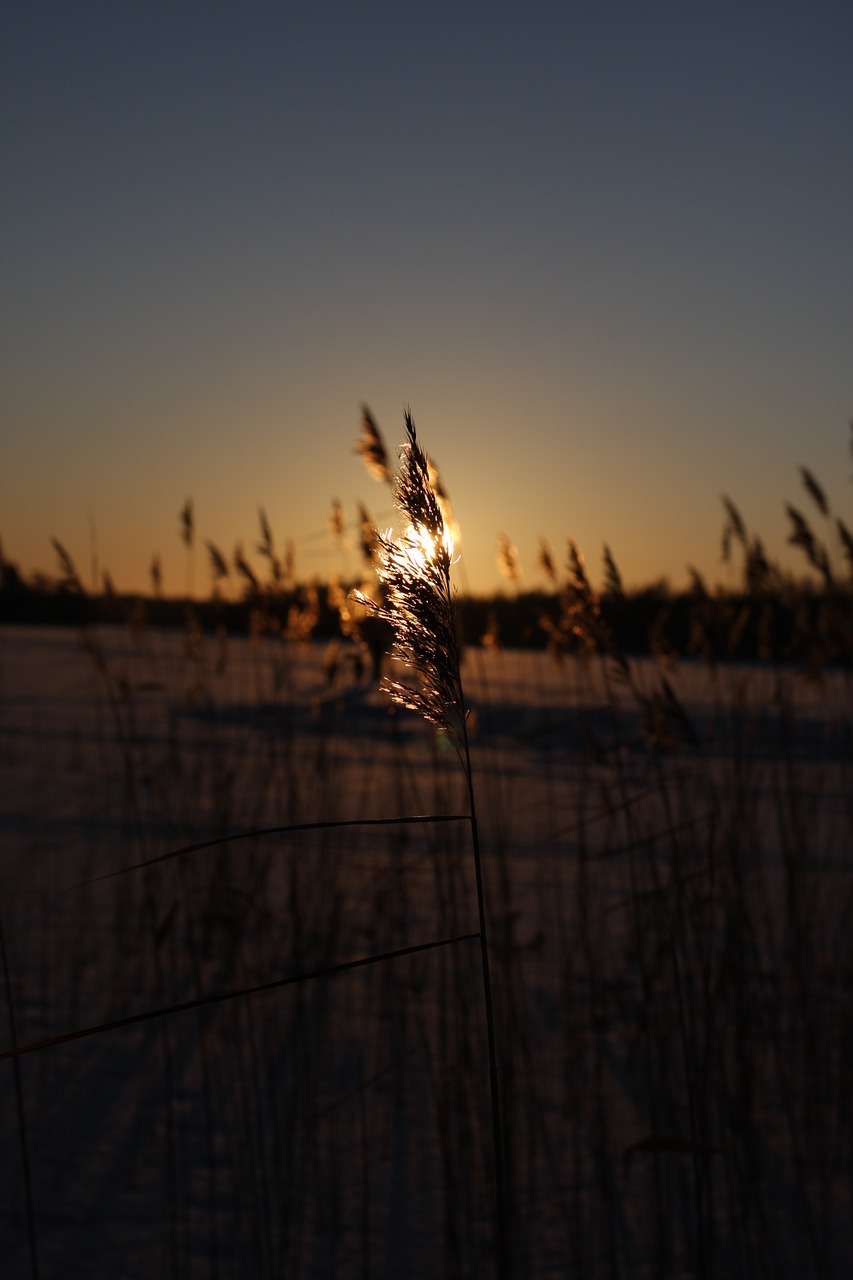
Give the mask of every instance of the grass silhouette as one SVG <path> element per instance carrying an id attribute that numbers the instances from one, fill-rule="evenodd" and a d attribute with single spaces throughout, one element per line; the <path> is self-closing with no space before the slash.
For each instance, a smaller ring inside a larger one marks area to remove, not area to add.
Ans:
<path id="1" fill-rule="evenodd" d="M 624 590 L 612 552 L 599 593 L 574 542 L 562 572 L 549 546 L 542 652 L 460 646 L 443 514 L 412 424 L 401 466 L 402 534 L 372 536 L 368 573 L 385 586 L 358 609 L 339 586 L 335 608 L 353 612 L 334 663 L 315 636 L 323 593 L 308 588 L 283 608 L 283 558 L 262 515 L 263 572 L 236 570 L 254 604 L 247 635 L 211 629 L 199 607 L 180 633 L 142 624 L 87 625 L 83 644 L 53 627 L 2 631 L 3 963 L 9 1081 L 1 1124 L 10 1158 L 0 1208 L 0 1232 L 10 1275 L 383 1275 L 844 1276 L 853 1264 L 851 914 L 853 908 L 849 536 L 811 472 L 800 475 L 810 510 L 792 505 L 791 538 L 812 576 L 808 590 L 780 571 L 731 498 L 724 505 L 723 548 L 743 580 L 737 593 L 718 593 L 696 578 L 684 604 L 658 599 L 649 617 L 651 656 L 638 658 L 623 639 Z M 398 661 L 384 670 L 391 698 L 340 658 L 370 615 L 391 629 Z M 58 544 L 66 593 L 88 600 L 71 556 Z M 765 660 L 740 660 L 748 635 Z"/>

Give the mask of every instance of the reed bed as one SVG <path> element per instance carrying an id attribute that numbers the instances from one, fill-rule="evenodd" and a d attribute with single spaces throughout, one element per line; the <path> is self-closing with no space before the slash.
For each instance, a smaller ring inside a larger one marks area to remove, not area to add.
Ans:
<path id="1" fill-rule="evenodd" d="M 50 628 L 0 630 L 2 898 L 5 985 L 0 1242 L 8 1276 L 377 1276 L 846 1277 L 853 1267 L 853 715 L 850 666 L 839 659 L 846 614 L 844 539 L 819 539 L 798 509 L 791 530 L 823 585 L 798 622 L 796 660 L 739 662 L 730 657 L 747 628 L 760 633 L 781 583 L 732 503 L 723 534 L 747 581 L 736 606 L 696 583 L 688 652 L 677 653 L 668 618 L 658 619 L 655 657 L 624 653 L 614 626 L 621 584 L 611 555 L 606 595 L 595 592 L 577 546 L 554 572 L 543 621 L 551 652 L 469 645 L 461 665 L 467 773 L 446 730 L 389 699 L 354 659 L 372 624 L 345 602 L 338 651 L 312 638 L 312 592 L 274 629 L 263 600 L 250 636 L 110 625 L 77 634 Z M 383 484 L 392 469 L 368 412 L 362 452 Z M 471 854 L 471 787 L 475 788 L 484 898 Z M 264 556 L 271 581 L 285 575 L 267 523 Z M 181 528 L 189 550 L 195 537 L 190 503 Z M 484 942 L 493 1004 L 484 1003 Z"/>

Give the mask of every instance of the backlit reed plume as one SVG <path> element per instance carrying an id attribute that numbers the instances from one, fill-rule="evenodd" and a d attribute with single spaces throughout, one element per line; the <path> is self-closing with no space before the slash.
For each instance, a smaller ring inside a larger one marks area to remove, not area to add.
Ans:
<path id="1" fill-rule="evenodd" d="M 382 482 L 393 483 L 393 478 L 386 449 L 375 420 L 365 404 L 361 409 L 361 436 L 354 446 L 355 450 L 361 457 L 366 469 L 372 477 Z"/>
<path id="2" fill-rule="evenodd" d="M 460 662 L 450 581 L 453 547 L 431 479 L 429 463 L 418 442 L 414 423 L 408 411 L 405 418 L 408 442 L 402 449 L 400 470 L 394 481 L 395 503 L 407 526 L 398 538 L 374 529 L 373 563 L 383 591 L 384 603 L 357 592 L 357 600 L 391 626 L 394 638 L 390 656 L 405 669 L 400 679 L 383 679 L 382 686 L 396 702 L 418 712 L 444 732 L 461 752 L 465 711 L 459 671 Z"/>
<path id="3" fill-rule="evenodd" d="M 454 546 L 458 546 L 461 538 L 459 526 L 454 517 L 448 492 L 444 486 L 438 471 L 432 459 L 427 458 L 429 484 L 435 496 L 446 530 L 453 542 Z"/>
<path id="4" fill-rule="evenodd" d="M 467 785 L 479 919 L 479 933 L 489 1056 L 495 1180 L 498 1275 L 505 1277 L 507 1261 L 505 1231 L 502 1124 L 482 866 L 463 688 L 450 577 L 453 547 L 430 474 L 430 464 L 417 439 L 414 422 L 408 409 L 404 414 L 408 440 L 401 452 L 400 468 L 394 480 L 395 503 L 406 525 L 399 537 L 377 532 L 373 563 L 385 598 L 381 604 L 361 593 L 354 593 L 359 602 L 390 626 L 394 638 L 390 656 L 404 668 L 400 680 L 384 679 L 382 685 L 396 702 L 421 714 L 453 743 L 462 762 Z"/>

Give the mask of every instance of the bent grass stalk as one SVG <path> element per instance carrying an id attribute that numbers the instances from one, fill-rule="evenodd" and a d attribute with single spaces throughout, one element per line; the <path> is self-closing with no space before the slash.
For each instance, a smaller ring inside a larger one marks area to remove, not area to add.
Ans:
<path id="1" fill-rule="evenodd" d="M 478 909 L 481 958 L 488 1045 L 493 1136 L 498 1275 L 507 1275 L 504 1187 L 504 1160 L 499 1081 L 481 851 L 467 724 L 467 710 L 462 681 L 450 575 L 454 543 L 445 523 L 428 459 L 419 445 L 411 412 L 405 410 L 405 423 L 408 440 L 401 450 L 401 467 L 394 481 L 395 504 L 408 526 L 396 540 L 390 532 L 376 534 L 374 563 L 385 600 L 380 603 L 356 591 L 356 599 L 391 627 L 394 638 L 390 656 L 405 669 L 400 680 L 383 678 L 382 686 L 396 702 L 420 714 L 453 744 L 460 759 L 466 780 Z"/>
<path id="2" fill-rule="evenodd" d="M 158 1019 L 268 992 L 289 986 L 333 976 L 387 961 L 473 940 L 477 935 L 469 933 L 425 942 L 365 956 L 307 971 L 287 975 L 250 986 L 221 991 L 99 1023 L 21 1045 L 15 1043 L 12 1048 L 0 1052 L 0 1061 L 13 1060 L 64 1044 Z M 32 1210 L 28 1207 L 28 1215 L 32 1218 Z M 31 1198 L 28 1191 L 28 1206 Z"/>

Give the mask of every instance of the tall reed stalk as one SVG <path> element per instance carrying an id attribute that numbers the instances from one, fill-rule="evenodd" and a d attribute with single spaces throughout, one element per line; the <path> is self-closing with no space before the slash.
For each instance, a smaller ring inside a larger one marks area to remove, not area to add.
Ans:
<path id="1" fill-rule="evenodd" d="M 464 771 L 467 789 L 478 910 L 481 963 L 488 1044 L 493 1141 L 498 1275 L 507 1275 L 507 1253 L 503 1140 L 493 1000 L 489 958 L 488 931 L 477 810 L 467 726 L 468 713 L 461 675 L 461 663 L 451 583 L 453 540 L 443 518 L 428 459 L 419 444 L 412 415 L 406 410 L 405 423 L 408 440 L 401 449 L 401 466 L 394 480 L 395 505 L 407 524 L 399 537 L 377 532 L 374 561 L 384 598 L 379 602 L 357 592 L 358 600 L 392 627 L 394 639 L 389 656 L 404 668 L 400 679 L 383 678 L 382 686 L 398 703 L 421 714 L 455 747 Z"/>

